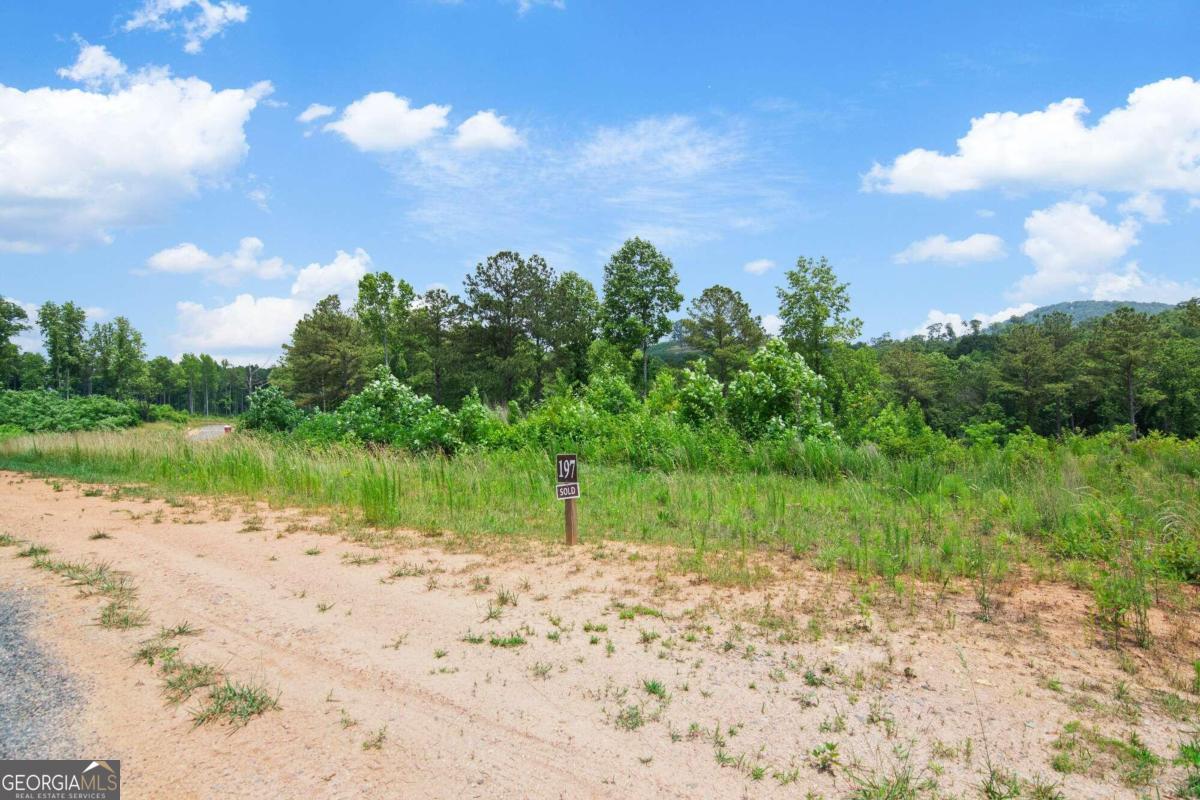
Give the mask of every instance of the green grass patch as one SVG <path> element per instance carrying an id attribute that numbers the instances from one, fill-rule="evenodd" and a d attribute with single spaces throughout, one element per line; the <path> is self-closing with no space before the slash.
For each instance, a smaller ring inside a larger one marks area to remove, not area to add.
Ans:
<path id="1" fill-rule="evenodd" d="M 273 695 L 261 685 L 236 682 L 226 679 L 212 688 L 206 701 L 192 713 L 193 725 L 198 726 L 212 722 L 226 722 L 236 727 L 240 727 L 246 724 L 253 718 L 271 710 L 279 709 L 278 694 Z"/>
<path id="2" fill-rule="evenodd" d="M 848 570 L 898 586 L 903 575 L 934 581 L 973 579 L 982 618 L 992 614 L 996 586 L 1016 564 L 1027 564 L 1039 575 L 1069 579 L 1096 590 L 1107 621 L 1136 634 L 1148 585 L 1200 580 L 1200 443 L 1150 435 L 1133 442 L 1107 435 L 984 450 L 956 447 L 932 457 L 889 458 L 873 451 L 826 443 L 789 454 L 796 463 L 785 469 L 747 450 L 739 464 L 698 466 L 681 453 L 666 467 L 640 468 L 613 462 L 587 464 L 583 538 L 674 544 L 686 550 L 678 567 L 725 585 L 750 585 L 771 575 L 756 554 L 773 552 L 804 558 L 821 568 Z M 226 495 L 343 514 L 346 520 L 377 527 L 456 532 L 467 541 L 476 534 L 561 539 L 561 506 L 553 497 L 553 454 L 533 449 L 468 452 L 453 458 L 346 446 L 315 448 L 281 437 L 233 436 L 196 445 L 169 429 L 148 426 L 128 431 L 29 435 L 0 441 L 0 467 L 98 483 L 138 483 L 155 492 Z"/>
<path id="3" fill-rule="evenodd" d="M 1123 738 L 1114 738 L 1076 721 L 1064 725 L 1063 731 L 1052 744 L 1052 748 L 1057 751 L 1051 760 L 1051 766 L 1055 771 L 1065 774 L 1084 774 L 1102 778 L 1114 770 L 1118 773 L 1123 783 L 1132 787 L 1148 786 L 1154 779 L 1162 761 L 1143 744 L 1134 732 Z"/>
<path id="4" fill-rule="evenodd" d="M 494 635 L 489 639 L 489 643 L 494 647 L 507 648 L 514 648 L 522 646 L 527 643 L 526 639 L 522 636 L 518 634 L 511 634 L 503 637 Z"/>

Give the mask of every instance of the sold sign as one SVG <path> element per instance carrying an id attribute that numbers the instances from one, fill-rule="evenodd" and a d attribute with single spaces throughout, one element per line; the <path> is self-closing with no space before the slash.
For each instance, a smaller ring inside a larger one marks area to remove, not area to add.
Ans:
<path id="1" fill-rule="evenodd" d="M 565 502 L 565 514 L 566 544 L 571 545 L 576 544 L 578 540 L 577 521 L 575 502 L 580 496 L 577 469 L 579 460 L 575 454 L 558 454 L 556 461 L 556 498 Z"/>

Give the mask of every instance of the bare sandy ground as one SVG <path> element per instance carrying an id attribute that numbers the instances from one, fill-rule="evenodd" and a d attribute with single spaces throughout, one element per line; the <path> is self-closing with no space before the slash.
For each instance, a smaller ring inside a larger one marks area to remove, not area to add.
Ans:
<path id="1" fill-rule="evenodd" d="M 1069 798 L 1171 796 L 1179 769 L 1160 763 L 1149 785 L 1134 789 L 1122 780 L 1128 766 L 1096 744 L 1086 773 L 1061 775 L 1050 768 L 1068 722 L 1123 741 L 1132 733 L 1166 762 L 1197 718 L 1183 670 L 1200 652 L 1195 614 L 1154 620 L 1157 647 L 1112 649 L 1089 621 L 1090 598 L 1063 585 L 1028 583 L 1006 585 L 996 619 L 983 623 L 970 587 L 930 587 L 897 595 L 891 589 L 790 564 L 772 564 L 776 578 L 751 591 L 699 583 L 671 567 L 677 555 L 665 550 L 589 543 L 570 551 L 543 543 L 476 542 L 470 553 L 452 539 L 412 536 L 373 547 L 347 540 L 320 519 L 222 500 L 165 500 L 83 495 L 83 487 L 0 473 L 0 533 L 47 545 L 55 557 L 106 561 L 132 576 L 152 623 L 145 628 L 116 632 L 95 624 L 102 599 L 83 597 L 58 576 L 32 568 L 14 547 L 0 549 L 0 588 L 33 592 L 42 611 L 30 634 L 88 687 L 73 735 L 84 749 L 77 757 L 121 758 L 126 797 L 423 797 L 554 798 L 603 797 L 847 797 L 861 782 L 906 769 L 940 796 L 976 797 L 989 765 L 1050 785 Z M 183 642 L 185 656 L 277 690 L 281 707 L 240 727 L 191 724 L 196 699 L 177 707 L 164 702 L 156 669 L 133 661 L 134 649 L 161 626 L 186 621 L 202 630 Z M 812 750 L 836 742 L 839 763 L 822 772 Z M 487 641 L 516 632 L 526 643 L 503 649 Z M 503 590 L 517 600 L 488 619 Z M 387 731 L 378 750 L 362 747 L 380 729 Z M 647 690 L 646 681 L 660 683 L 666 699 Z"/>

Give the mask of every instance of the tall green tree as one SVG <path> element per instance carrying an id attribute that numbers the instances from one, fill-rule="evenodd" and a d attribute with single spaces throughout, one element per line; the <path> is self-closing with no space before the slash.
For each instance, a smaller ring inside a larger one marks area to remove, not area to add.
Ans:
<path id="1" fill-rule="evenodd" d="M 184 353 L 180 360 L 180 367 L 184 384 L 187 390 L 187 406 L 189 414 L 195 414 L 195 393 L 201 382 L 201 361 L 197 356 L 191 353 Z"/>
<path id="2" fill-rule="evenodd" d="M 300 406 L 315 406 L 327 411 L 333 409 L 350 395 L 360 390 L 367 379 L 371 363 L 369 356 L 370 342 L 358 320 L 343 310 L 338 295 L 330 295 L 322 300 L 297 323 L 290 342 L 283 346 L 282 365 L 272 372 L 272 380 L 292 395 Z"/>
<path id="3" fill-rule="evenodd" d="M 541 256 L 534 254 L 527 259 L 520 279 L 523 287 L 521 315 L 525 324 L 525 332 L 532 347 L 533 367 L 533 399 L 540 400 L 542 396 L 544 378 L 554 345 L 555 327 L 555 315 L 551 305 L 553 290 L 558 280 L 554 271 Z"/>
<path id="4" fill-rule="evenodd" d="M 365 274 L 359 281 L 357 300 L 354 309 L 368 335 L 381 349 L 385 366 L 391 372 L 393 361 L 404 358 L 398 350 L 401 346 L 415 295 L 412 285 L 402 279 L 395 279 L 387 272 Z M 397 364 L 397 372 L 403 374 L 405 365 Z"/>
<path id="5" fill-rule="evenodd" d="M 22 352 L 19 356 L 17 368 L 18 372 L 16 378 L 17 388 L 24 390 L 43 389 L 47 387 L 48 371 L 48 363 L 44 356 L 35 352 Z"/>
<path id="6" fill-rule="evenodd" d="M 502 251 L 477 264 L 474 271 L 464 279 L 469 311 L 474 323 L 470 338 L 476 356 L 484 370 L 483 376 L 492 379 L 493 385 L 503 401 L 514 399 L 519 381 L 526 378 L 532 379 L 537 368 L 538 355 L 530 337 L 532 297 L 545 297 L 550 271 L 544 260 L 535 255 L 528 259 L 513 251 Z"/>
<path id="7" fill-rule="evenodd" d="M 12 301 L 0 296 L 0 386 L 7 386 L 16 383 L 19 375 L 20 359 L 20 349 L 11 339 L 18 334 L 29 328 L 27 314 L 23 307 Z"/>
<path id="8" fill-rule="evenodd" d="M 862 321 L 849 315 L 850 299 L 847 284 L 838 281 L 833 269 L 825 257 L 815 260 L 801 256 L 793 269 L 786 273 L 786 286 L 777 288 L 777 295 L 780 303 L 781 337 L 793 351 L 799 352 L 814 371 L 824 375 L 829 351 L 835 342 L 850 342 L 861 334 Z"/>
<path id="9" fill-rule="evenodd" d="M 1041 416 L 1052 400 L 1059 365 L 1053 342 L 1040 325 L 1028 323 L 1015 323 L 1002 334 L 999 355 L 999 366 L 1002 390 L 1013 398 L 1024 423 L 1032 429 L 1041 432 Z"/>
<path id="10" fill-rule="evenodd" d="M 173 395 L 183 383 L 182 376 L 182 368 L 165 356 L 156 356 L 147 363 L 147 374 L 151 391 L 160 404 L 170 403 Z"/>
<path id="11" fill-rule="evenodd" d="M 126 317 L 120 315 L 110 322 L 99 326 L 97 371 L 101 377 L 106 392 L 120 400 L 132 396 L 141 384 L 145 369 L 145 346 L 142 334 L 134 328 Z"/>
<path id="12" fill-rule="evenodd" d="M 1155 349 L 1161 330 L 1155 318 L 1126 306 L 1100 318 L 1093 330 L 1090 344 L 1096 372 L 1104 381 L 1113 400 L 1125 409 L 1127 423 L 1133 428 L 1134 438 L 1138 435 L 1137 414 L 1145 406 L 1157 401 L 1161 396 L 1154 384 Z"/>
<path id="13" fill-rule="evenodd" d="M 428 387 L 436 403 L 446 404 L 448 400 L 450 376 L 461 371 L 461 344 L 459 340 L 466 315 L 466 308 L 459 297 L 441 288 L 434 288 L 425 292 L 418 307 L 413 313 L 411 322 L 419 358 L 416 374 L 423 388 Z"/>
<path id="14" fill-rule="evenodd" d="M 212 396 L 219 388 L 221 369 L 217 361 L 210 354 L 201 354 L 199 374 L 201 387 L 203 392 L 204 416 L 211 416 L 211 408 L 210 401 Z"/>
<path id="15" fill-rule="evenodd" d="M 61 305 L 53 302 L 46 302 L 39 308 L 37 322 L 41 332 L 55 386 L 60 391 L 69 397 L 84 361 L 86 311 L 69 300 Z"/>
<path id="16" fill-rule="evenodd" d="M 678 290 L 678 276 L 671 261 L 646 240 L 636 237 L 628 240 L 612 256 L 604 270 L 604 296 L 602 310 L 602 327 L 606 338 L 620 346 L 628 357 L 640 348 L 642 355 L 642 395 L 647 394 L 649 381 L 648 347 L 673 330 L 669 315 L 678 311 L 683 299 Z"/>
<path id="17" fill-rule="evenodd" d="M 753 353 L 766 339 L 759 317 L 754 315 L 740 293 L 721 284 L 706 289 L 690 303 L 687 317 L 682 320 L 684 341 L 707 356 L 712 368 L 712 373 L 723 385 L 727 385 L 733 374 L 745 367 Z"/>
<path id="18" fill-rule="evenodd" d="M 595 289 L 589 280 L 572 271 L 564 273 L 554 281 L 547 304 L 550 347 L 553 351 L 552 368 L 561 371 L 568 381 L 583 383 L 587 380 L 589 348 L 596 339 L 600 314 L 600 306 Z"/>

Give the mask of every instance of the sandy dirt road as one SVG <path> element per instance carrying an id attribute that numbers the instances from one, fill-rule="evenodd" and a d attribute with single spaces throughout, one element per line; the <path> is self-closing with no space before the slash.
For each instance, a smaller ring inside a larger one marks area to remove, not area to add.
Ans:
<path id="1" fill-rule="evenodd" d="M 125 798 L 314 797 L 492 798 L 848 796 L 860 781 L 908 769 L 948 795 L 976 796 L 987 760 L 1030 781 L 1039 776 L 1071 798 L 1136 797 L 1149 789 L 1126 786 L 1123 765 L 1097 758 L 1086 774 L 1060 775 L 1049 767 L 1066 724 L 1074 719 L 1116 738 L 1135 732 L 1150 750 L 1167 758 L 1194 721 L 1194 706 L 1168 713 L 1155 692 L 1182 693 L 1168 681 L 1198 649 L 1195 620 L 1169 627 L 1156 620 L 1162 648 L 1127 652 L 1125 670 L 1089 624 L 1087 595 L 1050 584 L 1011 587 L 994 622 L 979 622 L 970 590 L 899 595 L 793 564 L 776 565 L 777 579 L 753 591 L 700 584 L 671 568 L 676 556 L 668 551 L 589 543 L 570 551 L 540 542 L 475 544 L 490 553 L 460 552 L 451 538 L 409 537 L 374 547 L 348 540 L 317 518 L 224 500 L 83 494 L 85 487 L 0 472 L 0 533 L 48 546 L 55 557 L 106 562 L 132 576 L 150 625 L 119 632 L 95 624 L 101 603 L 17 555 L 18 547 L 0 548 L 0 588 L 37 598 L 27 634 L 83 685 L 69 728 L 84 757 L 122 758 Z M 131 655 L 157 628 L 185 621 L 201 630 L 182 644 L 186 657 L 272 688 L 282 706 L 240 728 L 191 722 L 193 702 L 165 704 L 156 670 Z M 836 742 L 839 763 L 822 772 L 812 750 Z M 1179 771 L 1163 764 L 1152 777 L 1167 797 Z M 509 648 L 488 643 L 515 634 L 526 644 Z M 382 729 L 379 749 L 363 748 Z"/>

